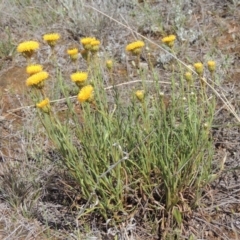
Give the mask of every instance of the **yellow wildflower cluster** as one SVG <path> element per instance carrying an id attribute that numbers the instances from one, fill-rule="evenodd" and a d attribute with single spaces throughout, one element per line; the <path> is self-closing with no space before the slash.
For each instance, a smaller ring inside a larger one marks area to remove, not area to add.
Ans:
<path id="1" fill-rule="evenodd" d="M 94 88 L 93 90 L 93 86 L 89 85 L 87 85 L 83 87 L 80 91 L 77 97 L 79 101 L 79 102 L 83 103 L 81 102 L 92 102 L 94 97 L 93 92 Z"/>
<path id="2" fill-rule="evenodd" d="M 42 72 L 39 72 L 35 74 L 34 74 L 27 79 L 26 84 L 28 86 L 36 87 L 37 88 L 41 89 L 44 85 L 44 81 L 48 78 L 49 74 L 45 71 L 40 71 Z"/>
<path id="3" fill-rule="evenodd" d="M 78 57 L 78 49 L 76 48 L 69 48 L 67 51 L 67 53 L 70 57 L 72 61 L 76 61 Z"/>
<path id="4" fill-rule="evenodd" d="M 100 41 L 93 37 L 85 37 L 87 38 L 82 38 L 80 41 L 83 46 L 83 47 L 85 50 L 89 50 L 93 52 L 97 52 L 99 49 L 100 45 Z"/>
<path id="5" fill-rule="evenodd" d="M 78 49 L 76 48 L 71 48 L 67 50 L 68 55 L 74 55 L 78 54 Z"/>
<path id="6" fill-rule="evenodd" d="M 26 41 L 21 43 L 20 43 L 17 48 L 17 50 L 18 52 L 23 54 L 23 56 L 27 58 L 31 58 L 34 53 L 39 47 L 39 43 L 36 41 Z"/>
<path id="7" fill-rule="evenodd" d="M 78 71 L 70 75 L 72 81 L 81 89 L 78 95 L 78 99 L 81 103 L 86 101 L 91 102 L 93 99 L 93 86 L 89 85 L 85 86 L 88 76 L 88 72 L 82 72 Z M 45 71 L 43 71 L 42 65 L 37 64 L 33 64 L 26 67 L 26 72 L 30 75 L 26 81 L 26 85 L 34 87 L 41 89 L 44 85 L 45 80 L 48 78 L 49 74 Z M 86 38 L 79 39 L 83 46 L 84 50 L 81 51 L 82 56 L 89 60 L 89 56 L 99 50 L 100 41 L 94 37 L 86 37 Z M 18 52 L 22 53 L 27 57 L 31 57 L 35 50 L 39 49 L 39 43 L 35 41 L 27 41 L 19 44 L 17 50 Z M 126 47 L 126 51 L 140 58 L 140 54 L 145 44 L 143 41 L 139 40 L 134 42 L 129 43 Z M 56 33 L 51 33 L 43 35 L 43 40 L 47 42 L 51 47 L 54 47 L 56 43 L 60 38 L 60 34 Z M 73 61 L 77 60 L 79 51 L 77 47 L 72 47 L 67 49 L 67 53 Z M 176 35 L 170 35 L 163 38 L 162 42 L 170 47 L 173 46 L 176 39 Z M 198 62 L 193 65 L 196 72 L 201 76 L 203 75 L 204 68 L 202 63 Z M 139 101 L 143 101 L 145 94 L 143 90 L 139 90 L 134 93 L 136 97 Z M 216 68 L 216 63 L 213 61 L 208 61 L 207 65 L 210 72 L 214 72 Z M 188 83 L 192 83 L 192 74 L 189 70 L 184 76 Z M 108 70 L 111 70 L 113 66 L 113 60 L 106 60 L 106 66 Z M 47 100 L 45 101 L 38 103 L 38 107 L 42 106 Z"/>
<path id="8" fill-rule="evenodd" d="M 145 96 L 145 94 L 144 90 L 139 90 L 135 92 L 135 95 L 140 102 L 142 102 Z"/>
<path id="9" fill-rule="evenodd" d="M 107 60 L 106 62 L 106 66 L 108 70 L 112 70 L 113 66 L 113 61 L 111 60 Z"/>
<path id="10" fill-rule="evenodd" d="M 208 69 L 212 74 L 216 69 L 216 65 L 215 61 L 210 60 L 210 61 L 207 62 L 208 68 Z"/>
<path id="11" fill-rule="evenodd" d="M 204 66 L 201 62 L 197 62 L 193 64 L 193 67 L 190 66 L 189 68 L 194 72 L 194 69 L 200 78 L 201 84 L 201 86 L 205 87 L 206 83 L 206 79 L 203 77 L 204 71 Z M 209 60 L 207 63 L 208 69 L 213 76 L 213 74 L 216 69 L 216 65 L 215 61 Z M 187 71 L 186 73 L 185 71 L 184 77 L 188 84 L 191 85 L 193 81 L 192 71 Z"/>
<path id="12" fill-rule="evenodd" d="M 71 80 L 76 83 L 76 85 L 80 88 L 84 85 L 87 79 L 88 75 L 88 73 L 86 72 L 76 72 L 72 74 L 71 75 Z"/>
<path id="13" fill-rule="evenodd" d="M 84 49 L 81 52 L 82 57 L 88 62 L 86 63 L 90 63 L 90 57 L 94 55 L 99 51 L 100 45 L 100 41 L 97 39 L 93 37 L 88 37 L 80 39 L 80 41 Z"/>
<path id="14" fill-rule="evenodd" d="M 48 105 L 49 105 L 50 102 L 48 98 L 47 98 L 42 101 L 36 104 L 36 105 L 38 108 L 42 108 Z"/>
<path id="15" fill-rule="evenodd" d="M 88 76 L 87 72 L 75 72 L 77 73 L 73 73 L 71 76 L 72 81 L 75 82 L 82 82 L 86 81 L 86 80 Z"/>
<path id="16" fill-rule="evenodd" d="M 81 42 L 83 46 L 91 45 L 91 42 L 96 40 L 96 38 L 92 37 L 87 37 L 83 38 L 79 41 Z"/>
<path id="17" fill-rule="evenodd" d="M 99 49 L 100 45 L 100 41 L 98 40 L 93 40 L 91 43 L 91 47 L 92 45 L 91 50 L 93 52 L 97 52 Z"/>
<path id="18" fill-rule="evenodd" d="M 202 76 L 203 74 L 204 68 L 202 63 L 200 62 L 198 62 L 194 64 L 195 71 L 196 71 L 198 75 Z"/>
<path id="19" fill-rule="evenodd" d="M 202 76 L 203 75 L 204 67 L 202 63 L 200 62 L 198 62 L 194 64 L 195 71 L 199 74 L 198 75 Z M 210 72 L 211 73 L 215 72 L 216 68 L 216 62 L 211 60 L 207 62 L 208 69 Z"/>
<path id="20" fill-rule="evenodd" d="M 185 76 L 186 81 L 190 84 L 192 83 L 193 78 L 192 77 L 192 73 L 188 71 L 189 72 L 186 72 L 184 76 Z"/>
<path id="21" fill-rule="evenodd" d="M 176 39 L 176 36 L 174 35 L 170 35 L 165 37 L 162 39 L 162 41 L 163 43 L 167 45 L 167 46 L 171 48 L 171 46 L 172 48 Z"/>
<path id="22" fill-rule="evenodd" d="M 41 72 L 43 69 L 42 65 L 36 64 L 31 65 L 27 66 L 26 71 L 29 75 L 31 75 Z"/>
<path id="23" fill-rule="evenodd" d="M 50 34 L 46 34 L 43 36 L 43 40 L 47 42 L 49 45 L 49 46 L 53 48 L 56 44 L 56 43 L 60 38 L 60 34 L 56 33 L 48 33 Z"/>
<path id="24" fill-rule="evenodd" d="M 40 102 L 36 104 L 36 107 L 42 110 L 43 112 L 48 113 L 49 113 L 50 109 L 50 100 L 47 98 L 46 98 Z"/>
<path id="25" fill-rule="evenodd" d="M 141 52 L 143 47 L 145 46 L 143 45 L 145 45 L 143 41 L 137 41 L 133 42 L 127 45 L 126 47 L 126 51 L 130 52 L 134 55 L 140 55 Z"/>

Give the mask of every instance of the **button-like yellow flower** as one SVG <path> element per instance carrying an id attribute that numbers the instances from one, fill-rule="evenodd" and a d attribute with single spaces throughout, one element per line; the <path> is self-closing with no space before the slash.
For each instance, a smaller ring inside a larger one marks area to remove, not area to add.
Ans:
<path id="1" fill-rule="evenodd" d="M 201 76 L 203 73 L 204 67 L 203 69 L 203 64 L 200 62 L 198 62 L 194 64 L 195 72 L 196 70 L 197 74 Z"/>
<path id="2" fill-rule="evenodd" d="M 111 70 L 113 67 L 113 61 L 111 60 L 107 60 L 106 62 L 106 66 L 108 70 Z"/>
<path id="3" fill-rule="evenodd" d="M 83 38 L 79 41 L 84 45 L 89 44 L 93 41 L 97 39 L 94 37 L 86 37 L 84 38 Z"/>
<path id="4" fill-rule="evenodd" d="M 216 70 L 216 65 L 215 61 L 208 61 L 207 63 L 209 71 L 212 73 L 213 72 Z"/>
<path id="5" fill-rule="evenodd" d="M 192 77 L 192 73 L 190 72 L 186 72 L 184 76 L 186 80 L 189 84 L 191 84 L 193 79 Z"/>
<path id="6" fill-rule="evenodd" d="M 42 110 L 43 112 L 48 113 L 49 113 L 50 109 L 50 102 L 48 98 L 45 99 L 40 102 L 36 104 L 36 107 Z"/>
<path id="7" fill-rule="evenodd" d="M 67 50 L 67 53 L 70 55 L 74 55 L 78 54 L 78 49 L 76 48 L 71 48 Z"/>
<path id="8" fill-rule="evenodd" d="M 89 85 L 85 86 L 80 90 L 80 91 L 77 98 L 78 98 L 79 102 L 92 102 L 94 97 L 93 94 L 93 86 Z"/>
<path id="9" fill-rule="evenodd" d="M 76 48 L 71 48 L 67 50 L 67 52 L 70 57 L 72 61 L 76 61 L 78 57 L 78 49 Z"/>
<path id="10" fill-rule="evenodd" d="M 35 74 L 34 74 L 27 79 L 26 84 L 28 86 L 32 86 L 40 89 L 41 88 L 44 86 L 44 81 L 48 78 L 49 74 L 45 71 L 40 71 L 42 72 L 39 72 Z"/>
<path id="11" fill-rule="evenodd" d="M 171 48 L 171 46 L 172 48 L 176 39 L 176 36 L 174 35 L 170 35 L 165 37 L 162 39 L 162 41 L 163 43 L 167 45 L 167 46 Z"/>
<path id="12" fill-rule="evenodd" d="M 87 79 L 88 75 L 88 73 L 86 72 L 77 72 L 72 74 L 71 75 L 71 80 L 76 83 L 77 86 L 81 88 L 83 86 Z"/>
<path id="13" fill-rule="evenodd" d="M 49 46 L 53 48 L 56 44 L 56 43 L 60 38 L 60 34 L 56 33 L 48 33 L 50 34 L 46 34 L 43 36 L 43 40 L 47 42 Z"/>
<path id="14" fill-rule="evenodd" d="M 135 92 L 135 95 L 140 102 L 142 102 L 145 96 L 145 94 L 144 90 L 139 90 Z"/>
<path id="15" fill-rule="evenodd" d="M 93 47 L 92 46 L 91 42 L 96 41 L 96 38 L 92 37 L 85 37 L 87 38 L 82 38 L 80 41 L 82 44 L 84 48 L 84 49 L 89 50 Z M 100 42 L 99 43 L 100 45 Z"/>
<path id="16" fill-rule="evenodd" d="M 90 45 L 91 43 L 91 51 L 93 52 L 97 52 L 99 50 L 100 46 L 100 41 L 96 39 L 96 40 L 91 41 Z"/>
<path id="17" fill-rule="evenodd" d="M 21 43 L 20 43 L 17 48 L 17 50 L 18 52 L 23 54 L 24 57 L 29 58 L 34 54 L 35 50 L 39 49 L 39 43 L 36 41 L 26 41 Z"/>
<path id="18" fill-rule="evenodd" d="M 144 46 L 145 45 L 143 41 L 136 41 L 134 42 L 133 42 L 127 45 L 126 47 L 126 51 L 130 52 L 134 55 L 139 55 L 141 53 L 142 49 Z"/>
<path id="19" fill-rule="evenodd" d="M 43 69 L 42 65 L 36 64 L 32 65 L 30 65 L 26 67 L 26 72 L 30 75 L 32 75 L 42 71 Z"/>

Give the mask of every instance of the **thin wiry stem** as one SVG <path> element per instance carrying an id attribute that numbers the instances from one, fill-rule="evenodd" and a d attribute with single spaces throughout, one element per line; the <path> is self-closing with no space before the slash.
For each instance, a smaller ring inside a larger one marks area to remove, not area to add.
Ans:
<path id="1" fill-rule="evenodd" d="M 0 121 L 5 119 L 7 116 L 11 115 L 15 112 L 21 110 L 29 108 L 33 108 L 37 106 L 35 105 L 27 105 L 29 106 L 24 106 L 17 108 L 9 110 L 7 114 L 3 116 L 0 116 Z M 142 82 L 142 80 L 133 80 L 135 81 L 126 82 L 115 85 L 112 85 L 104 88 L 105 90 L 109 90 L 115 87 L 119 87 L 123 86 L 140 82 Z M 58 99 L 50 101 L 50 103 L 58 103 L 66 101 L 67 98 L 60 98 L 62 99 Z M 172 83 L 168 82 L 159 81 L 159 83 L 164 84 L 170 84 Z M 72 97 L 68 97 L 68 99 L 75 99 L 78 97 L 76 96 L 70 96 Z M 146 82 L 151 83 L 156 82 L 152 80 L 147 80 Z"/>

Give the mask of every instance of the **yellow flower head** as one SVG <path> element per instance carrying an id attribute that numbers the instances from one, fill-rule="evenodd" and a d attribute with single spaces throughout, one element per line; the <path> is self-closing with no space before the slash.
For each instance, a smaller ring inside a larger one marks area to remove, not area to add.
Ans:
<path id="1" fill-rule="evenodd" d="M 135 95 L 140 102 L 142 102 L 145 96 L 145 94 L 144 90 L 139 90 L 135 92 Z"/>
<path id="2" fill-rule="evenodd" d="M 113 67 L 113 61 L 111 60 L 107 60 L 106 62 L 106 66 L 108 70 L 111 70 Z"/>
<path id="3" fill-rule="evenodd" d="M 84 48 L 84 49 L 89 50 L 93 47 L 92 46 L 91 42 L 96 41 L 96 38 L 92 37 L 85 37 L 87 38 L 82 38 L 80 41 L 82 44 Z M 99 43 L 100 45 L 100 42 Z"/>
<path id="4" fill-rule="evenodd" d="M 208 123 L 204 123 L 203 126 L 203 127 L 206 131 L 209 127 L 209 124 Z"/>
<path id="5" fill-rule="evenodd" d="M 79 41 L 83 44 L 82 45 L 90 44 L 91 42 L 96 40 L 96 38 L 92 37 L 86 37 L 84 38 L 83 38 Z"/>
<path id="6" fill-rule="evenodd" d="M 26 72 L 30 75 L 32 75 L 42 71 L 43 69 L 42 65 L 36 64 L 32 65 L 30 65 L 26 67 Z"/>
<path id="7" fill-rule="evenodd" d="M 186 81 L 189 83 L 191 83 L 193 79 L 192 77 L 192 73 L 190 72 L 186 72 L 184 76 L 185 76 Z"/>
<path id="8" fill-rule="evenodd" d="M 39 43 L 36 41 L 27 41 L 20 43 L 17 48 L 17 50 L 18 52 L 23 54 L 24 57 L 29 58 L 33 55 L 34 51 L 38 49 L 39 47 Z"/>
<path id="9" fill-rule="evenodd" d="M 215 61 L 208 61 L 207 63 L 209 71 L 212 72 L 214 72 L 216 69 L 216 65 Z"/>
<path id="10" fill-rule="evenodd" d="M 36 104 L 36 105 L 38 108 L 42 108 L 50 104 L 50 102 L 48 98 L 47 98 L 42 101 Z"/>
<path id="11" fill-rule="evenodd" d="M 130 52 L 134 55 L 139 55 L 141 53 L 142 49 L 144 46 L 145 45 L 143 41 L 136 41 L 134 42 L 133 42 L 127 45 L 126 47 L 126 51 Z"/>
<path id="12" fill-rule="evenodd" d="M 71 48 L 67 50 L 68 55 L 72 56 L 70 55 L 74 55 L 78 54 L 78 49 L 76 48 Z"/>
<path id="13" fill-rule="evenodd" d="M 47 42 L 48 43 L 50 47 L 54 47 L 56 44 L 56 43 L 60 38 L 60 34 L 56 33 L 49 33 L 51 34 L 46 34 L 43 36 L 43 40 Z"/>
<path id="14" fill-rule="evenodd" d="M 91 46 L 91 51 L 93 52 L 97 52 L 99 49 L 100 45 L 100 41 L 98 40 L 94 40 L 90 42 Z"/>
<path id="15" fill-rule="evenodd" d="M 100 45 L 100 41 L 96 39 L 92 41 L 89 43 L 93 46 L 99 46 Z"/>
<path id="16" fill-rule="evenodd" d="M 78 87 L 82 87 L 86 81 L 88 76 L 88 73 L 86 72 L 77 72 L 72 74 L 71 75 L 71 80 L 76 83 L 76 84 Z"/>
<path id="17" fill-rule="evenodd" d="M 78 49 L 76 48 L 71 48 L 67 50 L 68 55 L 72 56 L 70 55 L 74 55 L 78 54 Z"/>
<path id="18" fill-rule="evenodd" d="M 36 104 L 36 107 L 40 109 L 44 112 L 49 113 L 50 109 L 50 102 L 48 98 L 45 99 L 40 102 Z"/>
<path id="19" fill-rule="evenodd" d="M 45 71 L 40 71 L 42 72 L 39 72 L 35 74 L 34 74 L 27 79 L 26 84 L 28 86 L 32 86 L 38 88 L 42 88 L 44 85 L 44 81 L 48 78 L 49 74 Z"/>
<path id="20" fill-rule="evenodd" d="M 67 52 L 70 57 L 72 61 L 76 61 L 78 57 L 78 49 L 76 48 L 71 48 L 67 50 Z"/>
<path id="21" fill-rule="evenodd" d="M 80 91 L 77 97 L 80 103 L 81 102 L 92 102 L 94 97 L 93 94 L 93 90 L 94 90 L 92 86 L 90 85 L 86 85 L 88 86 L 84 86 Z"/>
<path id="22" fill-rule="evenodd" d="M 174 43 L 176 39 L 176 36 L 174 35 L 170 35 L 168 36 L 163 38 L 162 41 L 162 42 L 168 46 L 169 47 L 173 47 Z"/>
<path id="23" fill-rule="evenodd" d="M 198 62 L 194 64 L 195 71 L 196 71 L 198 75 L 202 75 L 203 73 L 204 67 L 203 69 L 203 64 L 200 62 Z"/>

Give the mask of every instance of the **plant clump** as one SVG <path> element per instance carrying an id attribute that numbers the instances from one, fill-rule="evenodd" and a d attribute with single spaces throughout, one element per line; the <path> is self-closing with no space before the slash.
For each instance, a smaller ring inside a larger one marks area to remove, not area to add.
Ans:
<path id="1" fill-rule="evenodd" d="M 199 92 L 199 84 L 206 81 L 203 77 L 204 65 L 199 62 L 194 64 L 195 71 L 190 68 L 172 70 L 168 90 L 171 94 L 166 94 L 165 89 L 160 81 L 162 76 L 151 67 L 145 76 L 142 71 L 136 71 L 136 75 L 140 80 L 138 86 L 134 85 L 135 81 L 115 85 L 116 72 L 113 66 L 113 60 L 102 61 L 97 53 L 100 49 L 100 41 L 93 37 L 79 39 L 83 49 L 79 50 L 83 58 L 78 58 L 78 47 L 68 48 L 65 52 L 73 61 L 77 69 L 70 76 L 71 81 L 77 85 L 79 91 L 73 98 L 66 89 L 70 87 L 63 77 L 62 68 L 58 65 L 57 58 L 52 59 L 57 72 L 52 77 L 56 87 L 55 91 L 59 91 L 64 97 L 68 121 L 62 121 L 53 109 L 57 105 L 58 99 L 54 100 L 55 104 L 50 106 L 50 92 L 46 86 L 45 81 L 49 76 L 48 72 L 44 71 L 42 66 L 37 64 L 28 64 L 27 71 L 29 75 L 25 84 L 30 87 L 31 96 L 39 118 L 54 146 L 61 156 L 61 164 L 78 183 L 81 190 L 81 197 L 85 204 L 78 218 L 84 223 L 86 217 L 99 216 L 107 222 L 110 218 L 112 226 L 119 225 L 128 218 L 138 216 L 144 213 L 144 218 L 154 222 L 162 221 L 162 232 L 170 221 L 173 227 L 180 228 L 184 219 L 196 205 L 202 193 L 204 185 L 208 184 L 211 174 L 211 163 L 213 155 L 213 149 L 212 138 L 209 130 L 213 120 L 215 105 L 215 97 L 208 98 L 209 89 L 202 87 Z M 128 44 L 125 49 L 137 62 L 138 68 L 145 43 L 139 40 Z M 43 39 L 53 48 L 60 37 L 60 34 L 48 34 Z M 172 49 L 176 38 L 173 34 L 161 40 Z M 79 61 L 87 60 L 87 70 L 78 70 Z M 216 71 L 215 62 L 208 62 L 208 67 L 210 72 Z M 29 47 L 22 48 L 27 51 L 35 51 L 37 47 Z M 117 87 L 127 85 L 122 94 Z M 123 98 L 123 93 L 128 96 Z M 146 76 L 152 79 L 147 80 Z M 111 86 L 106 85 L 110 82 Z"/>

